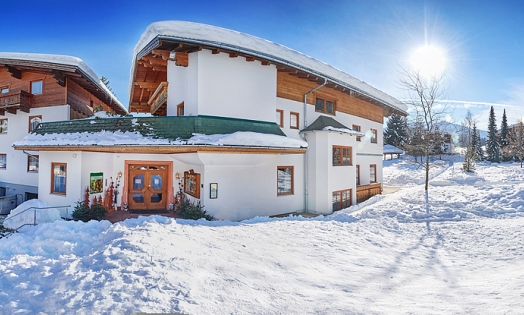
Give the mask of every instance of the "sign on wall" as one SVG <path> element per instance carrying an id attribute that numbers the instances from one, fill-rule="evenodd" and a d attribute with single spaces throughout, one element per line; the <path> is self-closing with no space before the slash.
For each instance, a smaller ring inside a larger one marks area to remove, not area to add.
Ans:
<path id="1" fill-rule="evenodd" d="M 101 172 L 99 173 L 90 173 L 90 192 L 91 194 L 98 193 L 102 193 L 103 191 L 103 173 Z"/>

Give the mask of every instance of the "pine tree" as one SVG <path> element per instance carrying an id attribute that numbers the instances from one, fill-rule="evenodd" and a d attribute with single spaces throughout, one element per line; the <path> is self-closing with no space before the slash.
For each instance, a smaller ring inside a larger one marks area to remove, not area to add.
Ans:
<path id="1" fill-rule="evenodd" d="M 511 154 L 507 154 L 508 150 L 505 150 L 505 148 L 509 143 L 509 132 L 506 114 L 505 109 L 504 110 L 501 123 L 500 136 L 500 150 L 502 153 L 502 161 L 506 162 L 511 160 L 512 158 Z"/>
<path id="2" fill-rule="evenodd" d="M 512 127 L 512 133 L 510 133 L 509 141 L 508 145 L 505 149 L 509 151 L 511 155 L 515 157 L 516 160 L 520 161 L 521 167 L 523 167 L 524 155 L 524 125 L 522 121 L 518 121 L 520 122 Z"/>
<path id="3" fill-rule="evenodd" d="M 109 84 L 110 84 L 110 81 L 104 76 L 103 75 L 100 79 L 100 80 L 108 89 L 112 94 L 116 96 L 116 95 L 113 91 Z"/>
<path id="4" fill-rule="evenodd" d="M 484 160 L 484 153 L 480 136 L 480 134 L 476 127 L 476 126 L 475 122 L 473 125 L 472 134 L 472 143 L 471 145 L 473 149 L 473 155 L 474 161 L 480 161 Z"/>
<path id="5" fill-rule="evenodd" d="M 401 116 L 396 114 L 392 114 L 389 118 L 386 127 L 383 132 L 384 138 L 384 144 L 388 144 L 392 145 L 396 147 L 402 148 L 407 141 L 407 132 L 406 128 L 407 126 L 406 119 Z"/>
<path id="6" fill-rule="evenodd" d="M 487 160 L 491 162 L 499 163 L 501 160 L 500 147 L 498 133 L 496 124 L 496 120 L 493 106 L 491 106 L 488 127 L 488 138 L 486 144 L 486 150 Z"/>

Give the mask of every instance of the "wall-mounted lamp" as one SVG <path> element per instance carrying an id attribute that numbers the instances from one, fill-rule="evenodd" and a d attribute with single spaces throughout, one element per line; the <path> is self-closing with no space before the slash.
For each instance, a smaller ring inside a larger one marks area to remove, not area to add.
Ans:
<path id="1" fill-rule="evenodd" d="M 74 152 L 72 156 L 74 157 L 72 158 L 74 158 L 78 157 L 77 156 L 76 152 L 75 154 Z"/>
<path id="2" fill-rule="evenodd" d="M 178 171 L 175 175 L 175 177 L 177 180 L 180 179 L 180 174 Z"/>
<path id="3" fill-rule="evenodd" d="M 120 170 L 117 175 L 120 179 L 122 177 L 122 173 Z"/>

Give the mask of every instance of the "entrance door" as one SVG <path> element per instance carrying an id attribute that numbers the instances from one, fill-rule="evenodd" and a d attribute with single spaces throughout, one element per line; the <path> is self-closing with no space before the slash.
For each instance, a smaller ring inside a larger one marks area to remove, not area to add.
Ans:
<path id="1" fill-rule="evenodd" d="M 167 201 L 167 165 L 148 165 L 140 164 L 138 165 L 129 165 L 129 180 L 128 184 L 129 190 L 128 197 L 130 210 L 153 210 L 166 209 Z"/>

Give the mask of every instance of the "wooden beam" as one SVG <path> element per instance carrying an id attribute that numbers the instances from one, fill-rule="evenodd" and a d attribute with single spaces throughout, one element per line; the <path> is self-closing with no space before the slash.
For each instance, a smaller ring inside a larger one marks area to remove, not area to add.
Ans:
<path id="1" fill-rule="evenodd" d="M 218 54 L 222 51 L 220 49 L 212 49 L 212 54 Z"/>
<path id="2" fill-rule="evenodd" d="M 202 51 L 203 47 L 201 46 L 195 46 L 185 50 L 184 52 L 188 54 L 199 51 Z"/>
<path id="3" fill-rule="evenodd" d="M 251 62 L 252 62 L 256 59 L 253 57 L 245 57 L 246 61 Z"/>
<path id="4" fill-rule="evenodd" d="M 134 85 L 139 86 L 140 88 L 149 90 L 154 91 L 158 87 L 159 83 L 153 82 L 134 82 Z"/>
<path id="5" fill-rule="evenodd" d="M 65 87 L 66 85 L 66 80 L 65 76 L 61 73 L 53 70 L 52 73 L 53 77 L 60 86 Z"/>
<path id="6" fill-rule="evenodd" d="M 235 58 L 239 56 L 239 54 L 237 53 L 229 53 L 229 57 L 231 58 Z"/>
<path id="7" fill-rule="evenodd" d="M 262 60 L 261 63 L 263 66 L 267 66 L 270 65 L 270 62 L 265 60 Z"/>
<path id="8" fill-rule="evenodd" d="M 163 50 L 153 49 L 152 52 L 153 56 L 154 55 L 160 56 L 163 60 L 168 60 L 170 52 L 166 50 Z"/>
<path id="9" fill-rule="evenodd" d="M 188 56 L 189 54 L 185 52 L 176 52 L 175 61 L 175 65 L 178 66 L 187 67 L 188 65 Z"/>
<path id="10" fill-rule="evenodd" d="M 22 71 L 18 69 L 8 65 L 6 65 L 4 66 L 8 69 L 7 70 L 11 75 L 13 77 L 17 79 L 21 79 L 22 75 Z"/>

